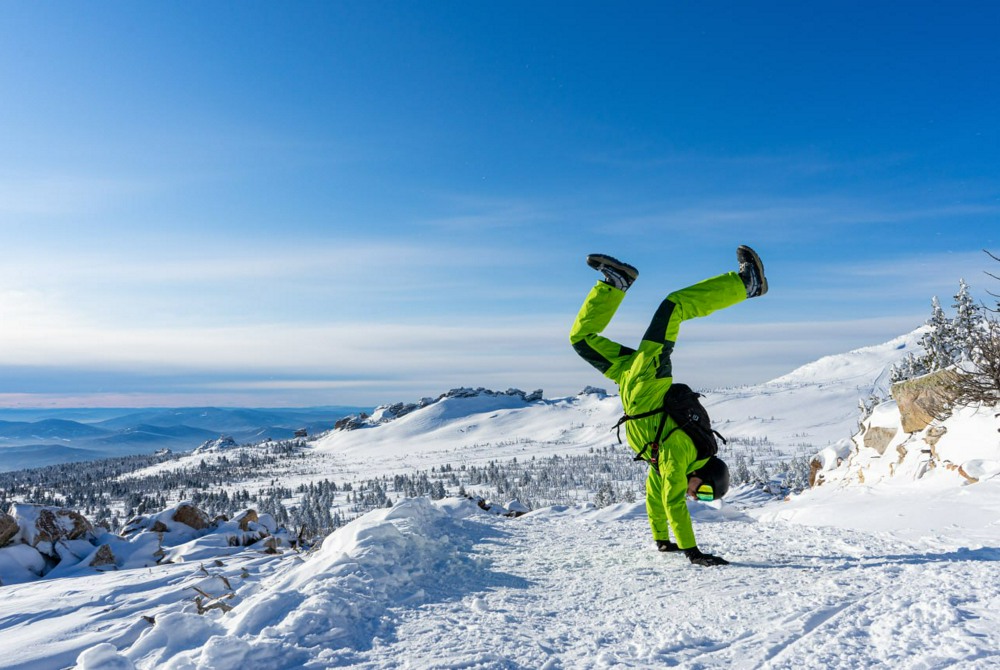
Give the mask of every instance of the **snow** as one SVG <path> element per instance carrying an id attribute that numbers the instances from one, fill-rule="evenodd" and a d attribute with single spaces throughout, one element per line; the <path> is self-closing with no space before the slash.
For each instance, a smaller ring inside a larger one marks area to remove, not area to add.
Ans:
<path id="1" fill-rule="evenodd" d="M 657 553 L 651 539 L 642 503 L 539 508 L 515 519 L 479 509 L 471 500 L 399 499 L 392 508 L 373 510 L 332 534 L 307 555 L 287 550 L 270 556 L 253 547 L 223 547 L 220 533 L 179 535 L 163 545 L 175 562 L 99 573 L 78 566 L 43 581 L 33 578 L 40 568 L 10 549 L 0 551 L 0 578 L 21 570 L 24 582 L 0 586 L 0 629 L 6 650 L 0 668 L 1000 668 L 1000 425 L 996 408 L 963 411 L 934 428 L 942 466 L 928 469 L 931 432 L 898 433 L 883 455 L 859 447 L 849 437 L 857 426 L 857 402 L 885 382 L 885 371 L 909 349 L 915 337 L 824 359 L 766 385 L 729 389 L 708 395 L 713 419 L 729 422 L 723 433 L 757 434 L 786 450 L 806 449 L 819 454 L 825 483 L 784 501 L 745 486 L 733 489 L 723 502 L 688 502 L 701 548 L 726 557 L 732 565 L 714 568 L 693 567 L 681 553 Z M 541 401 L 516 396 L 449 397 L 373 427 L 337 432 L 314 442 L 317 463 L 368 474 L 533 454 L 561 454 L 608 444 L 620 409 L 615 399 L 596 394 Z M 876 408 L 868 423 L 889 429 L 899 428 L 898 408 L 888 402 Z"/>
<path id="2" fill-rule="evenodd" d="M 115 656 L 102 646 L 100 662 L 118 661 L 121 667 L 238 668 L 250 658 L 256 668 L 330 667 L 395 668 L 406 658 L 416 667 L 451 668 L 638 668 L 668 666 L 713 668 L 802 667 L 988 667 L 1000 661 L 1000 589 L 996 579 L 1000 548 L 974 545 L 943 546 L 940 536 L 918 541 L 861 525 L 807 525 L 810 506 L 800 501 L 796 523 L 690 502 L 704 547 L 727 555 L 734 563 L 727 568 L 693 568 L 681 555 L 657 553 L 651 545 L 641 504 L 548 508 L 514 519 L 484 513 L 466 501 L 411 499 L 365 516 L 331 536 L 316 555 L 280 575 L 262 580 L 258 591 L 241 602 L 228 618 L 181 612 L 166 614 Z M 893 495 L 875 496 L 851 523 L 897 508 Z M 910 530 L 934 534 L 935 519 L 915 513 Z M 104 668 L 81 654 L 77 668 Z M 1000 493 L 993 484 L 985 492 L 991 499 Z M 921 512 L 938 504 L 925 499 Z M 960 522 L 949 535 L 959 538 Z"/>

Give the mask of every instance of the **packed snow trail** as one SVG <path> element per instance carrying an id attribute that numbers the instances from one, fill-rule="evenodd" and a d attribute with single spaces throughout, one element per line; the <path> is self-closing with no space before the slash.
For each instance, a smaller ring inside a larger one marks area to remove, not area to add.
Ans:
<path id="1" fill-rule="evenodd" d="M 683 555 L 655 552 L 641 504 L 542 509 L 516 519 L 494 516 L 456 498 L 436 503 L 420 498 L 400 501 L 394 508 L 370 513 L 331 536 L 317 554 L 247 588 L 233 612 L 199 615 L 189 611 L 157 615 L 157 624 L 119 650 L 100 644 L 79 655 L 78 670 L 112 667 L 236 670 L 248 668 L 327 668 L 544 669 L 681 667 L 686 668 L 1000 668 L 1000 548 L 962 548 L 940 534 L 921 540 L 901 539 L 885 533 L 756 520 L 728 505 L 720 510 L 691 502 L 700 545 L 733 561 L 731 566 L 702 568 L 690 565 Z"/>
<path id="2" fill-rule="evenodd" d="M 700 543 L 734 561 L 728 568 L 696 568 L 680 555 L 655 552 L 641 505 L 592 510 L 544 510 L 516 520 L 480 520 L 499 529 L 504 539 L 484 542 L 478 548 L 496 575 L 505 575 L 508 583 L 470 591 L 465 597 L 398 612 L 391 637 L 376 641 L 370 650 L 340 659 L 353 668 L 393 668 L 404 658 L 422 668 L 642 668 L 672 666 L 689 668 L 986 667 L 1000 665 L 1000 587 L 996 582 L 1000 549 L 930 553 L 880 534 L 755 522 L 747 517 L 728 518 L 706 507 L 696 512 Z"/>

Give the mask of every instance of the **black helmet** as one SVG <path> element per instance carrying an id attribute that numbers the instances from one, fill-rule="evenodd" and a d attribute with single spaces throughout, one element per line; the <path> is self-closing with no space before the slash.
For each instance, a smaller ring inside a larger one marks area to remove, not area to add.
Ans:
<path id="1" fill-rule="evenodd" d="M 714 500 L 722 498 L 729 489 L 730 480 L 729 469 L 725 462 L 715 456 L 711 456 L 702 467 L 692 472 L 689 476 L 695 476 L 703 480 L 697 491 L 697 498 L 701 500 Z"/>

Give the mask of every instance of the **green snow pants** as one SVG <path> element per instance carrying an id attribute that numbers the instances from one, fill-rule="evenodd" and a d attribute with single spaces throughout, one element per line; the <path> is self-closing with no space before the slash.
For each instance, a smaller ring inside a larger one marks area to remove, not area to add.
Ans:
<path id="1" fill-rule="evenodd" d="M 624 412 L 634 415 L 661 407 L 664 394 L 672 383 L 671 357 L 682 321 L 705 316 L 746 299 L 746 289 L 738 274 L 729 272 L 669 294 L 656 311 L 637 349 L 626 347 L 601 335 L 620 305 L 626 293 L 599 281 L 588 295 L 570 332 L 570 342 L 579 355 L 618 385 Z M 697 460 L 696 449 L 688 436 L 681 430 L 675 432 L 659 447 L 658 468 L 651 468 L 646 483 L 646 507 L 654 539 L 668 539 L 671 529 L 680 548 L 694 547 L 696 542 L 686 502 L 687 475 L 705 462 Z M 630 447 L 639 454 L 647 445 L 658 441 L 659 414 L 651 417 L 625 422 L 626 434 Z M 677 425 L 668 418 L 664 433 Z"/>

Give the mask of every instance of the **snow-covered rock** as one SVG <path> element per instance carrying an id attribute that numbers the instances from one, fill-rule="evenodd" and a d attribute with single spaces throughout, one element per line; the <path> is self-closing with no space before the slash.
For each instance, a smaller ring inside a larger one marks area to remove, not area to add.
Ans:
<path id="1" fill-rule="evenodd" d="M 524 403 L 533 403 L 543 399 L 543 391 L 539 389 L 529 393 L 513 388 L 500 392 L 481 387 L 477 388 L 470 388 L 462 387 L 449 390 L 436 398 L 426 397 L 415 403 L 396 403 L 377 407 L 370 416 L 364 413 L 343 418 L 335 423 L 335 430 L 352 430 L 384 424 L 406 416 L 416 411 L 448 399 L 489 398 L 505 397 L 518 399 Z"/>
<path id="2" fill-rule="evenodd" d="M 12 516 L 1 510 L 0 511 L 0 547 L 2 547 L 14 539 L 20 530 L 17 520 Z"/>
<path id="3" fill-rule="evenodd" d="M 223 435 L 218 438 L 206 441 L 192 452 L 198 454 L 227 450 L 238 446 L 237 440 L 230 436 Z"/>
<path id="4" fill-rule="evenodd" d="M 44 554 L 53 557 L 57 556 L 57 543 L 71 541 L 92 536 L 94 528 L 83 515 L 73 510 L 58 507 L 20 503 L 13 503 L 8 511 L 9 516 L 15 519 L 19 527 L 21 541 L 37 549 Z"/>
<path id="5" fill-rule="evenodd" d="M 950 370 L 939 370 L 922 376 L 893 384 L 891 390 L 891 395 L 898 406 L 902 421 L 902 429 L 906 432 L 911 433 L 923 430 L 937 418 L 944 415 L 950 408 L 954 399 L 949 387 L 956 380 L 956 373 Z"/>

